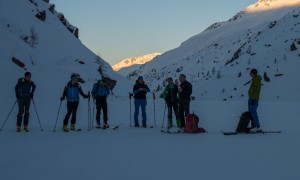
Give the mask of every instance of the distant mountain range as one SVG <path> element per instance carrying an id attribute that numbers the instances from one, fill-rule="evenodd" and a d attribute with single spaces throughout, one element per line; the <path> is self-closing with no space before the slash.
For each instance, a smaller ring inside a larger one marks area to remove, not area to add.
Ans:
<path id="1" fill-rule="evenodd" d="M 126 76 L 127 74 L 128 76 L 128 72 L 131 72 L 139 68 L 139 66 L 148 62 L 152 60 L 157 56 L 161 55 L 161 53 L 157 52 L 153 53 L 140 56 L 135 57 L 127 58 L 116 64 L 112 66 L 112 67 L 114 71 L 118 71 L 121 74 Z"/>

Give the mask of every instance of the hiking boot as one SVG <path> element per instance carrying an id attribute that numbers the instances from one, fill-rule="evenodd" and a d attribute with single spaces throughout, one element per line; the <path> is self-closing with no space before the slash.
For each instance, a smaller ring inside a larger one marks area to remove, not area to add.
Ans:
<path id="1" fill-rule="evenodd" d="M 23 132 L 29 132 L 29 130 L 27 126 L 25 126 L 23 130 L 25 131 Z"/>
<path id="2" fill-rule="evenodd" d="M 96 128 L 101 128 L 101 126 L 102 125 L 98 124 L 97 123 Z"/>
<path id="3" fill-rule="evenodd" d="M 19 132 L 21 132 L 21 127 L 18 126 L 16 131 Z"/>
<path id="4" fill-rule="evenodd" d="M 63 127 L 63 131 L 65 132 L 69 132 L 68 131 L 67 125 L 64 125 Z"/>
<path id="5" fill-rule="evenodd" d="M 70 126 L 70 130 L 75 130 L 75 124 L 71 124 Z"/>

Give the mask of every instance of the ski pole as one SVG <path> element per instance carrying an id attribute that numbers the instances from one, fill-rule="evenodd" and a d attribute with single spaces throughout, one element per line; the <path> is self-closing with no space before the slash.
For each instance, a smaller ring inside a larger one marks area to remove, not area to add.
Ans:
<path id="1" fill-rule="evenodd" d="M 131 111 L 131 98 L 133 95 L 133 94 L 129 92 L 130 106 L 130 127 L 132 127 L 132 119 L 131 116 L 132 118 Z"/>
<path id="2" fill-rule="evenodd" d="M 10 115 L 14 108 L 18 100 L 16 100 L 8 115 L 5 120 L 0 130 L 1 132 L 3 128 Z"/>
<path id="3" fill-rule="evenodd" d="M 61 107 L 62 101 L 60 101 L 60 103 L 57 115 L 54 128 L 53 131 L 54 132 L 55 132 L 58 119 Z"/>
<path id="4" fill-rule="evenodd" d="M 162 127 L 161 128 L 165 127 L 164 126 L 165 113 L 166 109 L 166 103 L 165 101 L 165 105 L 163 117 Z"/>
<path id="5" fill-rule="evenodd" d="M 154 109 L 154 127 L 156 127 L 156 114 L 155 111 L 156 113 L 155 102 L 156 96 L 155 98 L 155 94 L 153 91 L 153 95 Z"/>
<path id="6" fill-rule="evenodd" d="M 90 90 L 88 93 L 88 130 L 92 129 L 91 128 L 91 124 L 90 113 L 91 110 L 90 109 Z"/>
<path id="7" fill-rule="evenodd" d="M 92 125 L 93 125 L 95 118 L 95 99 L 93 97 L 93 107 L 92 120 Z"/>
<path id="8" fill-rule="evenodd" d="M 35 112 L 37 116 L 40 127 L 41 131 L 43 131 L 43 129 L 40 121 L 39 116 L 37 112 L 37 111 L 33 97 L 32 100 L 34 106 Z"/>

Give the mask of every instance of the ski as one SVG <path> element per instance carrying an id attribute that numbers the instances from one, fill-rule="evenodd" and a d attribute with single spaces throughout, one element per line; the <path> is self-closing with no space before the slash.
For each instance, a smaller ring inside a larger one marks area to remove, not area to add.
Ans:
<path id="1" fill-rule="evenodd" d="M 225 135 L 232 135 L 247 134 L 262 134 L 277 133 L 281 133 L 281 131 L 268 131 L 254 132 L 228 132 L 220 131 Z"/>
<path id="2" fill-rule="evenodd" d="M 81 131 L 83 129 L 79 128 L 77 129 L 71 129 L 68 131 Z"/>
<path id="3" fill-rule="evenodd" d="M 173 131 L 161 129 L 162 134 L 163 133 L 173 134 L 182 133 L 186 133 L 184 131 L 176 130 L 178 131 Z"/>
<path id="4" fill-rule="evenodd" d="M 115 130 L 119 128 L 119 126 L 117 124 L 116 126 L 106 127 L 102 126 L 104 127 L 95 127 L 98 129 L 114 129 Z"/>

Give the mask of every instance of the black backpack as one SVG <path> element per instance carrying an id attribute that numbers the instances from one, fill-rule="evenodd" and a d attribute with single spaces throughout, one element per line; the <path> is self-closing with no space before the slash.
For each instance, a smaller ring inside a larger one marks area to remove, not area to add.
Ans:
<path id="1" fill-rule="evenodd" d="M 240 117 L 240 119 L 238 125 L 236 129 L 236 132 L 249 132 L 250 129 L 248 127 L 249 123 L 251 120 L 252 119 L 251 114 L 249 111 L 245 111 L 247 112 L 243 112 Z"/>

